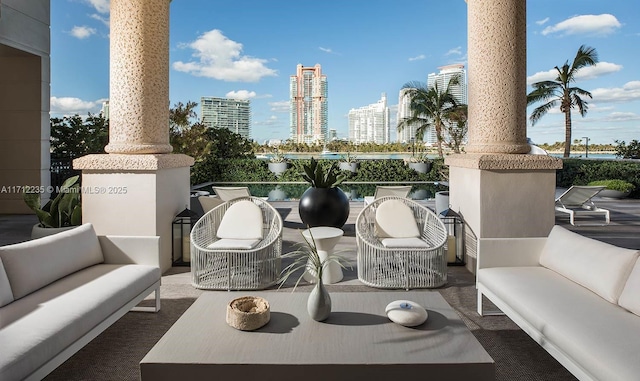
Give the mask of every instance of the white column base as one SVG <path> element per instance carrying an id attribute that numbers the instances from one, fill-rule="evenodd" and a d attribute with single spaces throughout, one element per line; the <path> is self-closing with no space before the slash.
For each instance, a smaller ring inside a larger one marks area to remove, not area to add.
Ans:
<path id="1" fill-rule="evenodd" d="M 189 208 L 190 196 L 190 167 L 194 160 L 186 155 L 166 155 L 89 155 L 74 161 L 74 168 L 82 170 L 82 202 L 83 222 L 89 222 L 93 224 L 97 234 L 101 235 L 150 236 L 160 236 L 160 262 L 163 273 L 172 266 L 172 222 L 175 216 L 185 208 Z"/>

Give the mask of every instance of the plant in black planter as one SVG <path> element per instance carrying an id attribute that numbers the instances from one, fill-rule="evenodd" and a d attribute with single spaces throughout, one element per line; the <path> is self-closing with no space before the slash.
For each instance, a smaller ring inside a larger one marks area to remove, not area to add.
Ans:
<path id="1" fill-rule="evenodd" d="M 337 163 L 333 161 L 329 168 L 325 171 L 324 167 L 312 157 L 309 165 L 303 165 L 304 172 L 300 175 L 312 185 L 302 195 L 299 202 L 299 213 L 303 223 L 307 226 L 311 227 L 320 226 L 328 226 L 340 228 L 344 225 L 349 215 L 350 210 L 348 197 L 338 186 L 345 180 L 346 176 L 338 173 Z"/>

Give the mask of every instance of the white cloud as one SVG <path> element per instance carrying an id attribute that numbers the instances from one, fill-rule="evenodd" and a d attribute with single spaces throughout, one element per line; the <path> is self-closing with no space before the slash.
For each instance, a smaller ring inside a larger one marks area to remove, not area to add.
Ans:
<path id="1" fill-rule="evenodd" d="M 640 115 L 637 114 L 632 112 L 614 112 L 610 114 L 609 115 L 609 119 L 612 121 L 633 121 L 640 120 Z"/>
<path id="2" fill-rule="evenodd" d="M 172 64 L 173 68 L 178 71 L 189 73 L 195 76 L 211 78 L 225 81 L 256 82 L 266 76 L 277 76 L 277 72 L 265 66 L 268 60 L 242 55 L 243 45 L 227 38 L 220 30 L 215 29 L 201 35 L 194 41 L 185 45 L 194 50 L 193 57 L 197 58 L 197 61 L 185 62 L 177 61 Z"/>
<path id="3" fill-rule="evenodd" d="M 331 54 L 338 54 L 335 52 L 330 48 L 319 47 L 318 49 L 324 52 Z"/>
<path id="4" fill-rule="evenodd" d="M 640 100 L 640 81 L 631 81 L 621 87 L 615 88 L 598 88 L 591 91 L 594 102 L 603 103 L 608 102 L 612 103 L 637 101 Z"/>
<path id="5" fill-rule="evenodd" d="M 58 97 L 52 96 L 50 99 L 50 110 L 51 114 L 62 114 L 67 115 L 78 114 L 83 115 L 89 112 L 96 113 L 102 108 L 102 102 L 107 99 L 102 99 L 95 101 L 85 101 L 81 99 L 73 97 Z"/>
<path id="6" fill-rule="evenodd" d="M 270 116 L 270 117 L 265 120 L 259 121 L 255 121 L 253 124 L 257 126 L 274 126 L 278 125 L 280 121 L 279 120 L 277 116 L 273 115 Z"/>
<path id="7" fill-rule="evenodd" d="M 110 12 L 110 0 L 84 0 L 84 2 L 90 5 L 98 11 L 99 13 L 106 14 Z"/>
<path id="8" fill-rule="evenodd" d="M 241 90 L 237 91 L 232 91 L 228 92 L 225 96 L 232 99 L 247 100 L 256 97 L 256 92 L 252 91 L 244 90 Z"/>
<path id="9" fill-rule="evenodd" d="M 410 57 L 408 60 L 409 61 L 413 61 L 422 60 L 426 58 L 426 56 L 424 54 L 420 54 L 420 55 L 414 57 Z"/>
<path id="10" fill-rule="evenodd" d="M 90 17 L 91 18 L 99 21 L 105 25 L 106 27 L 110 27 L 110 19 L 101 15 L 97 14 L 91 14 Z"/>
<path id="11" fill-rule="evenodd" d="M 462 47 L 460 46 L 453 48 L 449 50 L 449 51 L 445 53 L 445 56 L 454 55 L 462 55 Z"/>
<path id="12" fill-rule="evenodd" d="M 576 80 L 585 80 L 597 78 L 601 76 L 619 71 L 623 68 L 622 65 L 606 62 L 600 62 L 593 66 L 584 67 L 577 72 Z M 555 68 L 550 70 L 542 72 L 538 72 L 528 77 L 527 78 L 527 85 L 530 85 L 536 82 L 545 81 L 552 81 L 556 79 L 558 74 L 557 70 Z"/>
<path id="13" fill-rule="evenodd" d="M 290 111 L 290 101 L 285 100 L 286 101 L 269 102 L 268 104 L 271 108 L 269 109 L 273 112 L 285 113 Z"/>
<path id="14" fill-rule="evenodd" d="M 547 23 L 550 19 L 548 16 L 547 18 L 534 22 L 538 25 L 543 25 Z"/>
<path id="15" fill-rule="evenodd" d="M 574 16 L 555 25 L 546 27 L 542 32 L 543 35 L 558 33 L 562 35 L 573 35 L 577 34 L 598 35 L 607 35 L 613 33 L 622 26 L 615 16 L 608 14 L 602 14 L 600 15 L 586 15 Z"/>
<path id="16" fill-rule="evenodd" d="M 83 39 L 87 38 L 96 33 L 96 29 L 86 26 L 74 26 L 70 32 L 69 32 L 72 36 L 77 38 L 79 39 Z"/>

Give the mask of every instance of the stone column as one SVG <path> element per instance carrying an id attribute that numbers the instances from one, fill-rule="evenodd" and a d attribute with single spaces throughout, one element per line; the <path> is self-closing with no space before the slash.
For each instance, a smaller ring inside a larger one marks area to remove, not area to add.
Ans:
<path id="1" fill-rule="evenodd" d="M 468 0 L 468 85 L 469 119 L 473 128 L 468 135 L 469 141 L 465 151 L 472 153 L 529 153 L 526 136 L 526 0 L 500 0 L 488 1 Z"/>
<path id="2" fill-rule="evenodd" d="M 467 228 L 477 239 L 546 236 L 555 222 L 554 200 L 555 192 L 555 170 L 562 168 L 562 160 L 553 157 L 528 154 L 530 148 L 526 140 L 526 0 L 468 0 L 468 94 L 469 126 L 467 154 L 450 155 L 444 161 L 450 168 L 449 176 L 451 208 L 463 217 Z M 475 266 L 475 247 L 467 245 L 467 267 L 473 271 Z"/>
<path id="3" fill-rule="evenodd" d="M 109 144 L 104 148 L 108 154 L 90 155 L 74 160 L 74 168 L 82 170 L 82 201 L 83 221 L 92 223 L 98 235 L 160 236 L 160 253 L 150 253 L 149 263 L 160 263 L 163 271 L 172 266 L 172 248 L 175 244 L 171 239 L 172 221 L 179 212 L 188 207 L 190 198 L 190 166 L 194 164 L 193 158 L 179 154 L 169 154 L 172 150 L 169 140 L 169 0 L 111 0 L 110 117 Z"/>
<path id="4" fill-rule="evenodd" d="M 110 12 L 110 120 L 109 143 L 104 150 L 109 153 L 129 153 L 133 154 L 156 153 L 168 153 L 173 150 L 169 142 L 168 122 L 169 118 L 169 0 L 112 0 Z"/>

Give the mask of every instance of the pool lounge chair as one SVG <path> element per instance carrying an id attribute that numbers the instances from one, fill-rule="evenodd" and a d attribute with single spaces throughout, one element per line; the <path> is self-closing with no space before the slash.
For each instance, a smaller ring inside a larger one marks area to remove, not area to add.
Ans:
<path id="1" fill-rule="evenodd" d="M 364 196 L 364 207 L 381 197 L 391 196 L 407 198 L 413 186 L 376 186 L 374 196 Z"/>
<path id="2" fill-rule="evenodd" d="M 610 223 L 610 211 L 596 206 L 592 200 L 605 186 L 577 186 L 573 185 L 562 194 L 555 200 L 555 210 L 561 212 L 569 214 L 570 223 L 575 226 L 603 226 Z M 575 224 L 576 217 L 583 217 L 585 216 L 604 216 L 604 222 L 585 223 Z"/>

